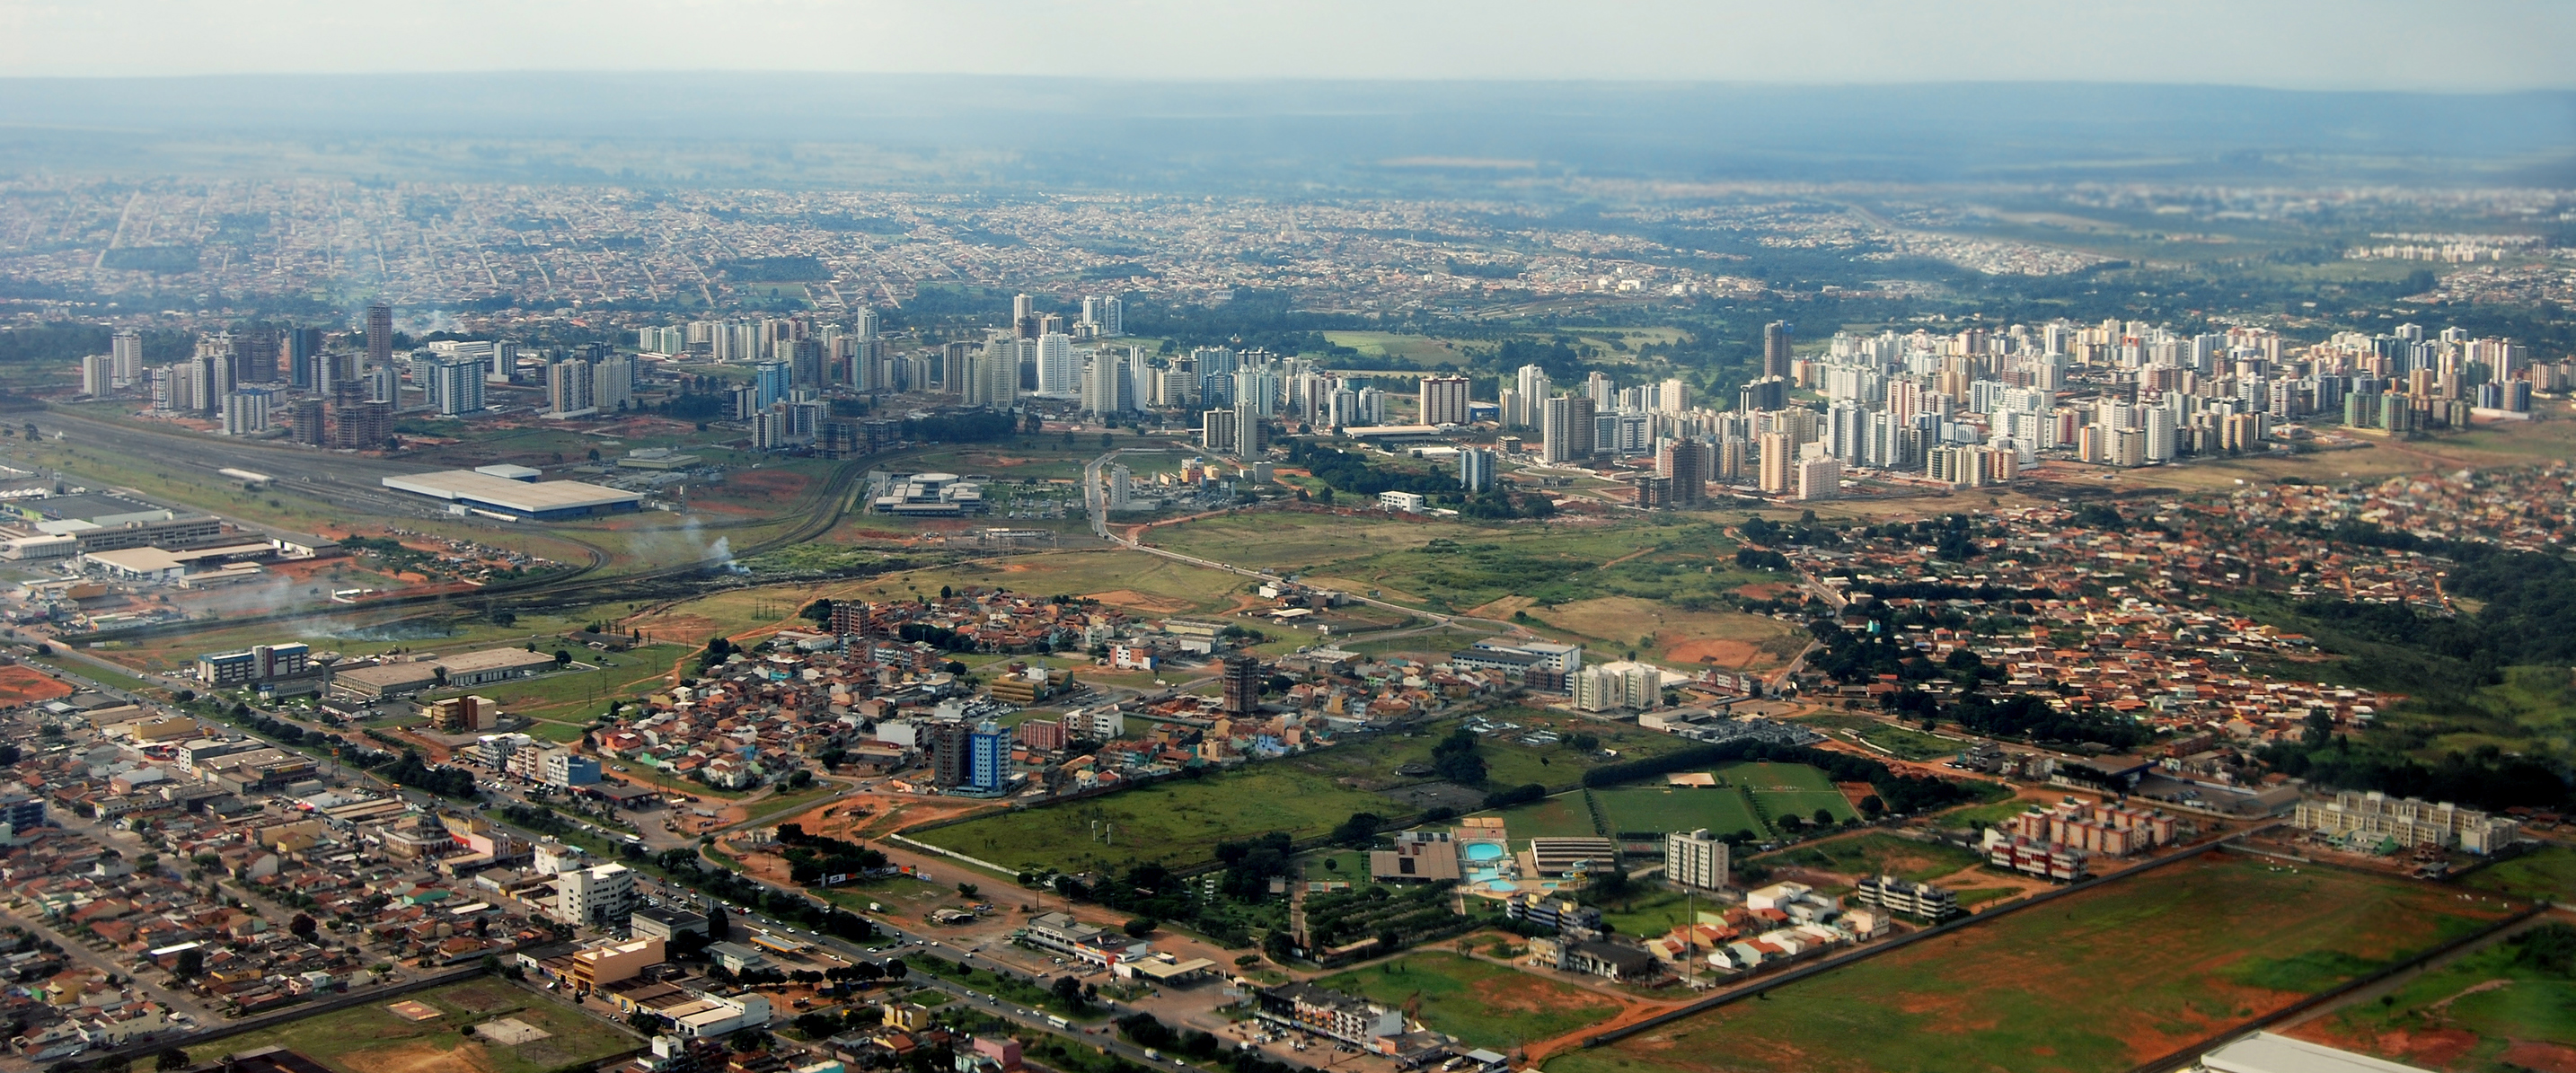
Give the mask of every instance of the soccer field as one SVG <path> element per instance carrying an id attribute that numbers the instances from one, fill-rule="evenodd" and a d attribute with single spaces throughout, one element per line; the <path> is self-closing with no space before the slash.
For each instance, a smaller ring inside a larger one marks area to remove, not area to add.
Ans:
<path id="1" fill-rule="evenodd" d="M 1643 786 L 1597 789 L 1592 792 L 1614 835 L 1707 829 L 1718 835 L 1750 830 L 1758 837 L 1767 837 L 1770 829 L 1756 814 L 1751 801 L 1742 790 L 1729 786 L 1690 788 Z"/>

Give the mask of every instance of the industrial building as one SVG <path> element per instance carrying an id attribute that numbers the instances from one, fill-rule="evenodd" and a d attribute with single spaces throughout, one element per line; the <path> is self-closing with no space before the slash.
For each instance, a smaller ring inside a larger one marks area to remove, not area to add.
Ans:
<path id="1" fill-rule="evenodd" d="M 383 486 L 449 502 L 451 513 L 475 513 L 510 521 L 567 519 L 639 509 L 642 494 L 573 481 L 534 481 L 536 471 L 516 466 L 490 466 L 467 470 L 453 470 L 381 478 Z"/>

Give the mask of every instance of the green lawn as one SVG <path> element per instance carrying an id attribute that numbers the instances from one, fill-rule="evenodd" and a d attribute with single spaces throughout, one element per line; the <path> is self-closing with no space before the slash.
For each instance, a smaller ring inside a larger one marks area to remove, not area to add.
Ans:
<path id="1" fill-rule="evenodd" d="M 1924 881 L 1950 875 L 1978 864 L 1981 858 L 1973 852 L 1944 844 L 1915 841 L 1882 832 L 1869 833 L 1824 840 L 1752 858 L 1750 863 L 1774 867 L 1798 866 L 1862 878 L 1878 874 L 1889 874 L 1905 880 Z"/>
<path id="2" fill-rule="evenodd" d="M 1738 787 L 1681 788 L 1664 786 L 1634 786 L 1598 789 L 1590 791 L 1612 833 L 1661 833 L 1705 828 L 1718 835 L 1749 830 L 1762 839 L 1770 836 L 1772 828 L 1757 815 L 1747 794 Z"/>
<path id="3" fill-rule="evenodd" d="M 1296 572 L 1319 585 L 1376 593 L 1386 599 L 1460 612 L 1512 595 L 1550 606 L 1605 597 L 1633 597 L 1681 605 L 1715 601 L 1753 577 L 1733 570 L 1734 542 L 1709 521 L 1624 520 L 1611 526 L 1571 528 L 1550 525 L 1482 526 L 1441 521 L 1367 520 L 1265 511 L 1201 520 L 1154 530 L 1148 539 L 1159 546 L 1238 565 Z"/>
<path id="4" fill-rule="evenodd" d="M 2462 1071 L 2519 1068 L 2553 1047 L 2562 1055 L 2576 1048 L 2576 977 L 2546 969 L 2521 957 L 2523 946 L 2509 940 L 2496 942 L 2406 982 L 2384 1001 L 2354 1005 L 2291 1030 L 2292 1035 L 2417 1066 Z"/>
<path id="5" fill-rule="evenodd" d="M 1855 732 L 1864 742 L 1885 750 L 1899 759 L 1921 761 L 1957 755 L 1963 748 L 1962 744 L 1904 726 L 1852 715 L 1825 715 L 1808 718 L 1800 721 L 1838 732 Z"/>
<path id="6" fill-rule="evenodd" d="M 1438 780 L 1434 775 L 1402 775 L 1396 770 L 1407 763 L 1429 764 L 1432 747 L 1458 724 L 1444 720 L 1410 736 L 1372 738 L 1276 760 L 1263 761 L 1197 779 L 1174 779 L 1081 801 L 995 814 L 920 834 L 921 840 L 1004 866 L 1049 865 L 1063 869 L 1155 859 L 1177 866 L 1211 860 L 1214 843 L 1277 830 L 1301 839 L 1325 833 L 1359 811 L 1395 818 L 1413 810 L 1382 791 Z M 1564 745 L 1534 748 L 1493 737 L 1482 740 L 1478 751 L 1488 762 L 1488 789 L 1538 782 L 1557 787 L 1578 783 L 1583 771 L 1602 760 Z M 1594 733 L 1625 756 L 1644 755 L 1686 743 L 1669 735 L 1517 709 L 1494 712 L 1530 731 L 1542 723 Z"/>
<path id="7" fill-rule="evenodd" d="M 1780 819 L 1795 814 L 1803 823 L 1812 824 L 1815 812 L 1824 811 L 1836 822 L 1848 822 L 1858 819 L 1856 811 L 1821 769 L 1799 763 L 1747 762 L 1723 766 L 1714 772 L 1723 786 L 1746 789 L 1757 809 L 1778 828 Z"/>
<path id="8" fill-rule="evenodd" d="M 2542 848 L 2479 870 L 2463 878 L 2461 884 L 2481 890 L 2524 897 L 2545 898 L 2562 904 L 2576 902 L 2576 847 L 2560 845 Z"/>
<path id="9" fill-rule="evenodd" d="M 1664 934 L 1691 919 L 1694 912 L 1710 913 L 1722 910 L 1725 905 L 1705 898 L 1694 898 L 1682 892 L 1667 890 L 1655 890 L 1624 901 L 1603 906 L 1605 922 L 1618 934 L 1635 938 L 1647 938 Z"/>
<path id="10" fill-rule="evenodd" d="M 403 996 L 439 1010 L 443 1015 L 414 1023 L 392 1014 L 384 1004 L 370 1003 L 227 1039 L 214 1047 L 233 1054 L 273 1045 L 288 1047 L 346 1073 L 385 1073 L 389 1071 L 473 1070 L 482 1073 L 545 1073 L 570 1067 L 585 1067 L 602 1059 L 643 1045 L 641 1040 L 563 1004 L 497 978 L 485 977 Z M 459 1026 L 506 1018 L 512 1018 L 546 1032 L 551 1037 L 506 1047 L 459 1033 Z M 191 1055 L 209 1061 L 216 1055 Z"/>
<path id="11" fill-rule="evenodd" d="M 1283 830 L 1298 838 L 1324 834 L 1356 812 L 1395 813 L 1399 807 L 1387 797 L 1339 786 L 1329 779 L 1276 762 L 1246 766 L 1201 779 L 1175 779 L 1065 804 L 992 814 L 913 836 L 921 840 L 1005 867 L 1050 866 L 1067 872 L 1155 859 L 1179 867 L 1212 860 L 1216 842 Z"/>
<path id="12" fill-rule="evenodd" d="M 1971 925 L 1947 935 L 1770 990 L 1764 1000 L 1733 1003 L 1603 1048 L 1561 1054 L 1545 1064 L 1549 1073 L 1955 1070 L 2037 1073 L 2119 1072 L 2248 1022 L 2332 983 L 2472 931 L 2511 911 L 2497 900 L 2460 900 L 2455 889 L 2370 874 L 2212 854 L 2076 894 L 2058 902 Z"/>
<path id="13" fill-rule="evenodd" d="M 1505 821 L 1507 837 L 1516 840 L 1538 837 L 1595 837 L 1601 835 L 1586 804 L 1586 790 L 1549 797 L 1541 801 L 1476 815 L 1501 817 Z"/>
<path id="14" fill-rule="evenodd" d="M 1937 820 L 1944 827 L 1961 828 L 1979 825 L 1992 826 L 2027 811 L 2032 803 L 2015 798 L 1993 802 L 1963 806 L 1938 814 Z"/>
<path id="15" fill-rule="evenodd" d="M 1507 1052 L 1522 1044 L 1556 1037 L 1604 1019 L 1618 1010 L 1614 1001 L 1573 986 L 1503 966 L 1442 952 L 1423 951 L 1384 963 L 1317 980 L 1317 985 L 1408 1009 L 1435 1031 L 1450 1033 L 1469 1045 Z"/>

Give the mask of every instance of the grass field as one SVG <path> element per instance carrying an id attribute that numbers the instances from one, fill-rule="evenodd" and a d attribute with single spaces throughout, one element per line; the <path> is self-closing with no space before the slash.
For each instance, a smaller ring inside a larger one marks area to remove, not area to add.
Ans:
<path id="1" fill-rule="evenodd" d="M 1648 519 L 1584 526 L 1537 525 L 1485 526 L 1435 521 L 1352 519 L 1321 515 L 1260 511 L 1155 528 L 1147 538 L 1158 546 L 1234 564 L 1301 573 L 1316 584 L 1365 592 L 1442 611 L 1471 611 L 1504 618 L 1524 608 L 1542 625 L 1559 613 L 1575 624 L 1560 632 L 1630 645 L 1650 631 L 1673 635 L 1662 643 L 1679 646 L 1694 629 L 1749 637 L 1756 645 L 1770 637 L 1769 627 L 1689 617 L 1718 614 L 1728 593 L 1748 583 L 1778 579 L 1773 575 L 1738 570 L 1731 562 L 1736 544 L 1709 521 Z M 1613 596 L 1647 601 L 1676 624 L 1668 629 L 1649 619 L 1641 630 L 1618 624 L 1626 605 L 1596 605 L 1589 602 Z M 1609 630 L 1605 635 L 1581 634 L 1583 628 Z M 1486 606 L 1510 599 L 1510 608 Z"/>
<path id="2" fill-rule="evenodd" d="M 1395 813 L 1395 803 L 1379 795 L 1337 785 L 1331 779 L 1275 762 L 1254 765 L 1195 780 L 1170 780 L 1065 804 L 992 814 L 916 835 L 920 840 L 1008 868 L 1047 866 L 1070 871 L 1152 860 L 1181 867 L 1212 860 L 1215 843 L 1276 830 L 1301 838 L 1324 834 L 1356 812 Z M 1112 828 L 1104 841 L 1101 824 Z"/>
<path id="3" fill-rule="evenodd" d="M 1749 797 L 1738 787 L 1686 788 L 1635 786 L 1592 790 L 1593 797 L 1613 833 L 1658 833 L 1705 828 L 1718 835 L 1749 830 L 1759 837 L 1770 837 L 1772 828 L 1757 815 Z"/>
<path id="4" fill-rule="evenodd" d="M 2576 900 L 2576 847 L 2559 845 L 2533 851 L 2479 870 L 2462 879 L 2462 884 L 2480 890 L 2523 897 L 2545 898 L 2562 904 Z"/>
<path id="5" fill-rule="evenodd" d="M 1803 867 L 1861 878 L 1885 874 L 1912 881 L 1928 881 L 1978 865 L 1980 858 L 1973 852 L 1944 844 L 1921 842 L 1880 832 L 1871 832 L 1852 836 L 1829 839 L 1751 858 L 1750 863 L 1774 867 Z"/>
<path id="6" fill-rule="evenodd" d="M 1639 1073 L 1723 1070 L 1875 1073 L 1888 1070 L 2085 1071 L 2117 1073 L 2502 917 L 2510 908 L 2497 900 L 2461 900 L 2454 889 L 2353 872 L 2212 853 L 1770 990 L 1764 1000 L 1734 1003 L 1596 1050 L 1563 1053 L 1545 1064 L 1550 1073 Z"/>
<path id="7" fill-rule="evenodd" d="M 1324 978 L 1317 985 L 1405 1009 L 1436 1031 L 1451 1033 L 1469 1045 L 1506 1052 L 1523 1043 L 1556 1037 L 1607 1017 L 1619 1008 L 1612 1000 L 1576 987 L 1499 965 L 1441 952 L 1418 952 L 1393 961 Z"/>
<path id="8" fill-rule="evenodd" d="M 1938 824 L 1950 828 L 1962 828 L 1978 825 L 1993 826 L 2032 807 L 2030 802 L 2017 799 L 2006 800 L 1965 806 L 1938 814 Z"/>
<path id="9" fill-rule="evenodd" d="M 641 1040 L 564 1005 L 499 979 L 488 976 L 405 996 L 441 1011 L 442 1016 L 410 1022 L 373 1003 L 300 1020 L 280 1027 L 228 1038 L 220 1043 L 221 1051 L 237 1053 L 273 1045 L 285 1046 L 347 1073 L 542 1073 L 591 1063 L 642 1046 Z M 548 1038 L 504 1046 L 460 1033 L 459 1025 L 482 1023 L 507 1017 L 551 1034 Z"/>
<path id="10" fill-rule="evenodd" d="M 1380 791 L 1437 780 L 1395 773 L 1404 763 L 1428 763 L 1433 745 L 1456 724 L 1445 721 L 1411 736 L 1376 738 L 1241 767 L 1197 779 L 1174 779 L 1077 802 L 992 814 L 918 835 L 921 840 L 1003 866 L 1050 865 L 1064 870 L 1156 859 L 1178 867 L 1211 859 L 1214 843 L 1277 830 L 1302 838 L 1323 834 L 1358 811 L 1394 818 L 1414 810 Z M 1567 786 L 1599 760 L 1562 745 L 1539 749 L 1487 738 L 1478 748 L 1489 764 L 1488 786 L 1500 788 L 1535 782 Z M 1587 726 L 1625 756 L 1643 755 L 1678 744 L 1681 739 L 1637 729 Z M 1530 730 L 1552 719 L 1515 709 L 1494 712 Z M 1115 828 L 1105 841 L 1094 823 Z"/>
<path id="11" fill-rule="evenodd" d="M 2519 947 L 2501 940 L 2406 982 L 2383 1002 L 2357 1004 L 2290 1029 L 2289 1035 L 2433 1070 L 2470 1071 L 2576 1068 L 2576 979 L 2518 959 Z"/>
<path id="12" fill-rule="evenodd" d="M 1812 824 L 1814 812 L 1825 811 L 1837 822 L 1849 822 L 1859 818 L 1849 802 L 1821 770 L 1808 765 L 1765 762 L 1748 762 L 1723 766 L 1714 772 L 1723 785 L 1746 789 L 1757 809 L 1777 827 L 1781 817 L 1795 815 Z"/>
<path id="13" fill-rule="evenodd" d="M 1964 744 L 1900 725 L 1854 715 L 1826 714 L 1806 717 L 1798 721 L 1847 737 L 1855 733 L 1863 741 L 1904 760 L 1919 761 L 1958 755 Z"/>
<path id="14" fill-rule="evenodd" d="M 1505 820 L 1507 836 L 1513 839 L 1540 837 L 1596 837 L 1600 834 L 1586 804 L 1584 790 L 1548 798 L 1541 801 L 1477 815 L 1498 816 Z"/>

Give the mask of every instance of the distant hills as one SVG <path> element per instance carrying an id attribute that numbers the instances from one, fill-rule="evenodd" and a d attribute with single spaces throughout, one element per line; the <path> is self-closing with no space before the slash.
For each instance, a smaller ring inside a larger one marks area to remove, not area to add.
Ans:
<path id="1" fill-rule="evenodd" d="M 1418 193 L 1545 189 L 1568 180 L 1972 182 L 2097 181 L 2576 185 L 2576 93 L 2460 94 L 2301 92 L 2236 87 L 2054 83 L 1796 86 L 1713 83 L 1313 81 L 1204 82 L 778 73 L 523 73 L 465 75 L 239 76 L 150 79 L 0 79 L 0 168 L 128 175 L 253 171 L 365 177 L 824 186 L 882 182 L 915 187 Z"/>

